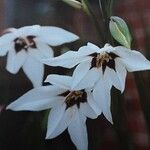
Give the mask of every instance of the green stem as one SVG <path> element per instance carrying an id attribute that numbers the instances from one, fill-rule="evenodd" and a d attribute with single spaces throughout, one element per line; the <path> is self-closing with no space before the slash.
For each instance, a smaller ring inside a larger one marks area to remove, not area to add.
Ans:
<path id="1" fill-rule="evenodd" d="M 149 129 L 149 134 L 150 132 L 150 116 L 149 109 L 149 105 L 146 104 L 149 104 L 149 100 L 150 98 L 148 92 L 147 88 L 148 90 L 148 88 L 145 83 L 144 80 L 144 79 L 141 73 L 137 72 L 135 72 L 134 75 L 135 81 L 137 88 L 140 98 L 141 102 L 141 106 L 145 117 L 146 123 L 147 121 L 147 126 Z"/>
<path id="2" fill-rule="evenodd" d="M 101 12 L 103 19 L 104 25 L 103 23 L 105 34 L 105 44 L 106 42 L 111 44 L 114 45 L 113 39 L 109 30 L 109 25 L 110 17 L 112 16 L 112 12 L 113 0 L 99 0 L 99 4 Z"/>
<path id="3" fill-rule="evenodd" d="M 82 0 L 82 3 L 85 11 L 89 16 L 94 24 L 95 28 L 96 29 L 98 38 L 101 46 L 102 46 L 103 43 L 104 45 L 104 36 L 99 24 L 92 10 L 91 9 L 90 5 L 88 1 L 89 0 Z"/>
<path id="4" fill-rule="evenodd" d="M 112 94 L 111 98 L 112 96 L 111 107 L 112 115 L 114 124 L 113 125 L 115 130 L 117 134 L 117 138 L 119 141 L 120 145 L 120 149 L 123 150 L 131 150 L 132 148 L 131 140 L 129 134 L 127 127 L 127 118 L 125 112 L 126 111 L 125 108 L 125 104 L 124 95 L 120 93 L 121 92 L 114 88 L 113 87 L 111 92 Z"/>
<path id="5" fill-rule="evenodd" d="M 130 137 L 128 132 L 127 125 L 126 126 L 127 121 L 125 113 L 125 104 L 124 95 L 119 92 L 119 91 L 114 88 L 113 87 L 111 92 L 112 94 L 112 102 L 111 106 L 112 110 L 112 115 L 114 123 L 114 128 L 117 134 L 118 139 L 120 144 L 120 148 L 123 150 L 130 150 L 132 146 L 129 139 L 131 139 L 128 137 Z M 112 15 L 112 10 L 113 0 L 99 0 L 99 3 L 102 14 L 104 24 L 105 36 L 105 41 L 108 42 L 114 46 L 114 43 L 111 34 L 109 30 L 109 22 L 110 18 Z"/>

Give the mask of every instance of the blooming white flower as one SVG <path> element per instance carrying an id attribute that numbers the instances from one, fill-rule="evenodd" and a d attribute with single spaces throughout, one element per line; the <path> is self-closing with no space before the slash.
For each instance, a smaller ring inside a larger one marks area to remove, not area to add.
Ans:
<path id="1" fill-rule="evenodd" d="M 49 75 L 46 80 L 46 82 L 50 82 L 52 85 L 37 87 L 31 90 L 15 101 L 9 105 L 8 105 L 7 109 L 11 109 L 16 111 L 25 110 L 38 111 L 51 108 L 48 118 L 47 134 L 46 137 L 47 139 L 51 139 L 57 136 L 63 132 L 68 127 L 68 131 L 73 142 L 76 146 L 78 150 L 87 150 L 88 148 L 88 142 L 86 124 L 86 117 L 94 119 L 95 118 L 99 115 L 100 115 L 101 111 L 99 107 L 97 105 L 93 98 L 93 96 L 90 88 L 80 89 L 80 87 L 72 88 L 72 85 L 73 77 L 68 76 L 54 75 Z"/>
<path id="2" fill-rule="evenodd" d="M 131 72 L 135 71 L 146 70 L 150 69 L 150 61 L 149 61 L 139 52 L 132 50 L 126 48 L 122 46 L 113 47 L 108 44 L 107 44 L 102 48 L 101 49 L 95 45 L 88 42 L 87 46 L 84 46 L 80 48 L 77 52 L 73 51 L 69 51 L 60 56 L 51 59 L 47 59 L 41 60 L 46 64 L 52 66 L 61 66 L 67 68 L 71 68 L 77 65 L 78 65 L 74 71 L 76 75 L 74 79 L 72 87 L 77 87 L 75 86 L 81 87 L 83 86 L 83 82 L 79 82 L 84 79 L 84 84 L 87 84 L 89 81 L 93 82 L 94 87 L 93 92 L 94 99 L 96 100 L 105 116 L 112 123 L 112 119 L 110 109 L 110 98 L 108 98 L 110 94 L 110 90 L 113 84 L 113 86 L 114 86 L 122 92 L 124 91 L 125 85 L 125 81 L 127 73 L 127 71 Z"/>
<path id="3" fill-rule="evenodd" d="M 75 77 L 80 81 L 84 77 L 89 74 L 88 73 L 92 71 L 93 73 L 93 77 L 97 79 L 96 80 L 100 78 L 104 80 L 105 84 L 112 85 L 113 85 L 122 92 L 124 91 L 125 86 L 125 82 L 127 71 L 131 72 L 135 71 L 148 70 L 150 69 L 150 61 L 145 58 L 140 52 L 128 49 L 122 46 L 113 47 L 108 44 L 107 44 L 102 48 L 101 49 L 95 45 L 88 42 L 87 46 L 84 46 L 80 48 L 77 52 L 73 51 L 71 51 L 64 53 L 64 54 L 54 58 L 48 59 L 43 59 L 42 62 L 48 65 L 53 66 L 61 66 L 67 68 L 71 68 L 79 64 L 75 70 L 75 72 L 80 73 L 80 75 Z"/>
<path id="4" fill-rule="evenodd" d="M 32 82 L 34 87 L 35 86 L 39 86 L 42 84 L 44 72 L 44 66 L 38 59 L 48 58 L 53 57 L 53 51 L 51 47 L 49 46 L 57 46 L 66 43 L 74 41 L 78 39 L 78 36 L 75 35 L 63 29 L 57 27 L 49 26 L 44 26 L 34 25 L 32 26 L 27 26 L 17 29 L 13 28 L 9 29 L 7 33 L 0 37 L 0 56 L 4 56 L 8 53 L 6 68 L 10 73 L 16 74 L 22 66 L 22 68 L 25 73 Z"/>

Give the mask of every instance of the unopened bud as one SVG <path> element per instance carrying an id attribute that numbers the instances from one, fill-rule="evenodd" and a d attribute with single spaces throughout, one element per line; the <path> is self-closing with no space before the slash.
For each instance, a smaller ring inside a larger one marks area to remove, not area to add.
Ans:
<path id="1" fill-rule="evenodd" d="M 131 42 L 132 40 L 131 35 L 129 31 L 128 27 L 125 21 L 122 19 L 116 16 L 112 16 L 110 19 L 109 27 L 111 34 L 116 41 L 126 47 L 129 48 L 131 47 Z"/>
<path id="2" fill-rule="evenodd" d="M 80 9 L 82 8 L 82 5 L 79 1 L 75 0 L 62 0 L 62 1 L 75 8 Z"/>

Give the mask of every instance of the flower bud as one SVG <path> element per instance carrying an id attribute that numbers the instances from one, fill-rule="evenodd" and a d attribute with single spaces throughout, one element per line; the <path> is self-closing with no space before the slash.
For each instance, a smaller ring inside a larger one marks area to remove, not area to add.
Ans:
<path id="1" fill-rule="evenodd" d="M 111 16 L 110 19 L 109 27 L 111 34 L 116 41 L 126 47 L 129 48 L 131 47 L 131 42 L 132 40 L 131 35 L 129 31 L 128 27 L 125 21 L 122 19 L 116 16 Z"/>
<path id="2" fill-rule="evenodd" d="M 80 9 L 82 8 L 82 5 L 79 1 L 75 0 L 62 0 L 62 1 L 75 8 Z"/>

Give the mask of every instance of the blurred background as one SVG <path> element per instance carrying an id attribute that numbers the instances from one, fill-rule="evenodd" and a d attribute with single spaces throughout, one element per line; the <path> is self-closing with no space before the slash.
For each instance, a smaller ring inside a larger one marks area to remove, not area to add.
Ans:
<path id="1" fill-rule="evenodd" d="M 111 125 L 102 115 L 94 120 L 87 119 L 87 123 L 89 143 L 89 150 L 113 150 L 150 150 L 150 72 L 147 71 L 133 74 L 129 73 L 126 84 L 126 89 L 123 95 L 118 98 L 113 98 L 112 103 L 112 109 L 113 117 L 115 118 L 114 125 Z M 47 118 L 44 111 L 42 112 L 20 112 L 6 111 L 5 108 L 10 102 L 16 99 L 32 88 L 31 82 L 27 79 L 22 70 L 20 70 L 18 74 L 14 75 L 7 72 L 5 68 L 6 62 L 6 57 L 1 57 L 0 60 L 0 150 L 8 150 L 12 149 L 19 150 L 34 150 L 32 149 L 40 150 L 74 150 L 75 148 L 70 139 L 67 131 L 56 138 L 51 140 L 45 140 L 46 126 L 45 122 Z M 90 41 L 100 46 L 101 41 L 97 35 L 94 25 L 88 16 L 80 10 L 77 10 L 65 4 L 60 0 L 0 0 L 0 29 L 1 33 L 5 29 L 11 27 L 19 28 L 19 27 L 36 24 L 54 26 L 58 26 L 74 33 L 80 36 L 81 40 L 54 48 L 56 56 L 60 54 L 62 49 L 66 49 L 67 46 L 70 49 L 77 50 L 82 45 Z M 114 0 L 113 14 L 122 17 L 128 24 L 133 36 L 133 43 L 132 48 L 140 51 L 150 60 L 150 0 Z M 101 15 L 98 0 L 89 0 L 92 9 L 101 27 L 103 27 L 103 21 Z M 67 69 L 46 67 L 46 71 L 45 76 L 50 73 L 55 73 L 62 74 L 69 71 Z"/>

